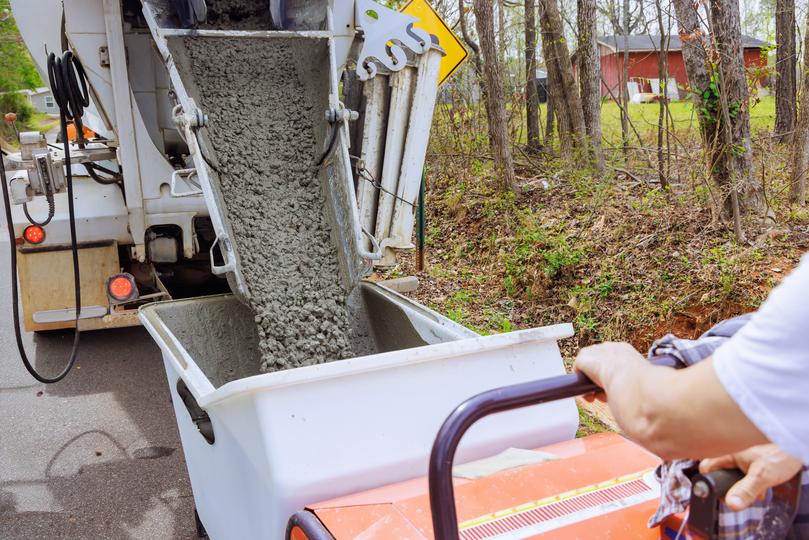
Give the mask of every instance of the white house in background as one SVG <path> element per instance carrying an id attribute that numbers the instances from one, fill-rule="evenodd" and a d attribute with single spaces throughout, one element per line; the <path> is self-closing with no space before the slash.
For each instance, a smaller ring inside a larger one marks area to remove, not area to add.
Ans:
<path id="1" fill-rule="evenodd" d="M 58 109 L 51 91 L 49 87 L 42 87 L 31 90 L 25 90 L 21 91 L 28 99 L 37 112 L 53 115 L 58 114 Z"/>

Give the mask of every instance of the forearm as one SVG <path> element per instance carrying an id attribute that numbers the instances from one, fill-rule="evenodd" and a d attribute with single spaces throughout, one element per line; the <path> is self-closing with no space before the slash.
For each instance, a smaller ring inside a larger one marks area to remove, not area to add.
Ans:
<path id="1" fill-rule="evenodd" d="M 604 344 L 583 350 L 577 361 L 577 367 L 589 375 L 604 388 L 612 411 L 620 426 L 629 437 L 663 458 L 706 457 L 735 452 L 756 444 L 763 444 L 767 440 L 744 415 L 728 395 L 717 378 L 710 359 L 685 369 L 677 370 L 654 366 L 626 344 Z"/>
<path id="2" fill-rule="evenodd" d="M 609 401 L 611 411 L 627 436 L 664 458 L 671 457 L 679 453 L 680 439 L 674 435 L 683 430 L 678 424 L 679 416 L 671 392 L 675 371 L 668 368 L 655 366 L 644 360 L 633 359 L 611 369 L 603 382 Z"/>

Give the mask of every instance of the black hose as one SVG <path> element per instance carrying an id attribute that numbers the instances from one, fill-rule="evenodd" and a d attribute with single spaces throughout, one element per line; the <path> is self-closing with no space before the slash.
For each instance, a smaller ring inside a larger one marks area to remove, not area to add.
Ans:
<path id="1" fill-rule="evenodd" d="M 67 365 L 60 374 L 52 378 L 45 377 L 38 373 L 29 360 L 25 351 L 22 337 L 19 316 L 19 303 L 17 277 L 17 260 L 16 239 L 14 233 L 13 219 L 11 214 L 10 199 L 6 178 L 6 172 L 2 157 L 0 155 L 0 176 L 3 194 L 10 249 L 10 267 L 13 323 L 18 350 L 23 363 L 26 369 L 37 381 L 48 384 L 60 381 L 69 373 L 75 363 L 79 342 L 78 316 L 80 308 L 80 285 L 79 276 L 76 268 L 77 254 L 75 243 L 73 244 L 74 254 L 74 283 L 76 290 L 77 322 L 72 349 Z"/>
<path id="2" fill-rule="evenodd" d="M 45 220 L 41 222 L 36 221 L 30 214 L 28 210 L 27 203 L 23 203 L 23 212 L 27 219 L 31 224 L 43 227 L 50 223 L 55 214 L 55 201 L 52 193 L 47 193 L 46 197 L 48 204 L 48 214 Z"/>
<path id="3" fill-rule="evenodd" d="M 110 170 L 92 163 L 84 163 L 83 166 L 90 177 L 96 182 L 103 185 L 111 185 L 120 184 L 122 181 L 122 176 Z M 100 176 L 96 171 L 99 171 L 112 176 L 108 178 Z"/>
<path id="4" fill-rule="evenodd" d="M 119 181 L 124 180 L 120 172 L 116 172 L 106 168 L 97 163 L 89 162 L 84 164 L 85 168 L 89 167 L 99 172 L 112 176 L 115 181 Z"/>
<path id="5" fill-rule="evenodd" d="M 326 160 L 332 153 L 336 147 L 336 142 L 340 126 L 340 121 L 335 121 L 332 125 L 327 145 L 325 150 L 315 165 L 319 168 L 322 167 Z"/>
<path id="6" fill-rule="evenodd" d="M 72 121 L 76 129 L 76 135 L 79 146 L 83 148 L 85 144 L 82 118 L 85 107 L 90 105 L 86 74 L 80 61 L 71 51 L 66 51 L 60 59 L 52 52 L 48 58 L 48 77 L 54 99 L 60 111 L 60 117 L 64 117 L 65 123 Z M 68 143 L 66 128 L 62 132 L 63 143 Z"/>
<path id="7" fill-rule="evenodd" d="M 80 338 L 81 291 L 79 259 L 74 205 L 73 182 L 70 158 L 70 143 L 67 133 L 67 122 L 71 119 L 76 127 L 79 140 L 83 140 L 81 116 L 85 107 L 89 104 L 85 74 L 80 61 L 68 50 L 60 59 L 52 52 L 48 58 L 48 72 L 52 93 L 60 111 L 60 125 L 63 144 L 66 179 L 74 284 L 75 310 L 75 326 L 73 343 L 67 363 L 62 371 L 56 377 L 46 377 L 37 372 L 29 360 L 24 348 L 19 318 L 19 304 L 17 278 L 17 261 L 16 244 L 5 168 L 0 155 L 0 177 L 2 186 L 10 247 L 12 310 L 16 342 L 23 363 L 27 371 L 39 382 L 49 384 L 59 382 L 70 372 L 76 361 Z"/>

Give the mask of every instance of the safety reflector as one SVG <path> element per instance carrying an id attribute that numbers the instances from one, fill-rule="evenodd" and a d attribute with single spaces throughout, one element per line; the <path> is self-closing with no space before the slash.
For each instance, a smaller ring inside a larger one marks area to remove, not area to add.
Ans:
<path id="1" fill-rule="evenodd" d="M 653 475 L 653 470 L 649 469 L 593 485 L 587 486 L 484 516 L 460 524 L 460 540 L 481 540 L 493 538 L 515 540 L 531 538 L 547 532 L 659 498 L 660 494 L 659 485 Z"/>
<path id="2" fill-rule="evenodd" d="M 138 293 L 134 278 L 131 274 L 123 273 L 110 277 L 107 283 L 107 292 L 111 299 L 117 302 L 124 302 L 132 300 L 138 297 Z"/>
<path id="3" fill-rule="evenodd" d="M 30 225 L 24 229 L 23 236 L 26 241 L 33 244 L 39 244 L 44 241 L 45 237 L 45 233 L 43 228 L 37 225 Z"/>

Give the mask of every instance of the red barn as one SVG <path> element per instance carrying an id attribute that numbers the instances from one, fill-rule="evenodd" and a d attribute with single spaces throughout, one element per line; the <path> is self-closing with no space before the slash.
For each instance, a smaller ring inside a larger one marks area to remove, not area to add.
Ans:
<path id="1" fill-rule="evenodd" d="M 635 92 L 631 90 L 635 88 L 640 92 L 654 92 L 653 86 L 659 79 L 658 57 L 657 52 L 660 48 L 660 36 L 644 34 L 628 36 L 628 71 L 630 86 L 630 97 Z M 624 49 L 624 36 L 613 35 L 598 37 L 602 76 L 602 96 L 611 98 L 610 91 L 617 99 L 619 83 L 623 69 Z M 682 54 L 682 43 L 679 35 L 671 35 L 668 50 L 668 68 L 669 78 L 676 80 L 677 88 L 682 88 L 687 84 L 688 80 Z M 747 36 L 742 36 L 742 41 L 745 66 L 749 68 L 754 67 L 764 68 L 767 64 L 767 57 L 763 49 L 770 45 L 766 42 Z"/>

